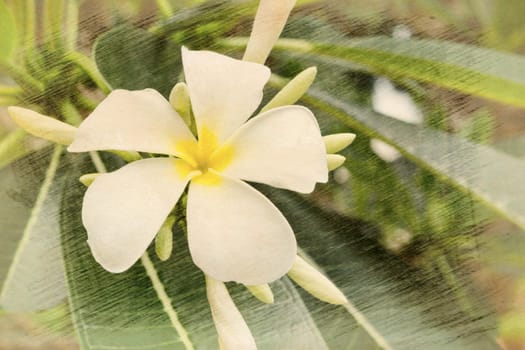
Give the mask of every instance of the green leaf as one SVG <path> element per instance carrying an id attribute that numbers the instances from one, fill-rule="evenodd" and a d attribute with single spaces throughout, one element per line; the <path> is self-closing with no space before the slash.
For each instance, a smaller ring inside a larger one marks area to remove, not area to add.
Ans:
<path id="1" fill-rule="evenodd" d="M 354 105 L 319 90 L 312 90 L 303 100 L 309 104 L 335 117 L 345 125 L 369 136 L 378 138 L 392 145 L 409 159 L 419 166 L 426 169 L 439 178 L 466 193 L 471 195 L 515 224 L 525 229 L 525 184 L 522 180 L 521 174 L 525 173 L 525 163 L 517 159 L 500 152 L 488 146 L 474 144 L 454 135 L 402 122 L 395 119 L 383 116 L 365 108 Z M 501 177 L 504 172 L 506 181 L 501 181 Z"/>
<path id="2" fill-rule="evenodd" d="M 367 37 L 347 40 L 336 43 L 314 43 L 301 41 L 281 39 L 274 48 L 291 52 L 301 52 L 325 58 L 332 59 L 332 63 L 344 64 L 349 63 L 360 64 L 375 73 L 397 78 L 410 78 L 415 80 L 429 83 L 462 92 L 525 108 L 525 58 L 521 56 L 463 44 L 427 39 L 400 39 L 385 37 Z"/>
<path id="3" fill-rule="evenodd" d="M 2 256 L 5 260 L 0 271 L 0 305 L 7 310 L 18 311 L 31 311 L 49 308 L 56 305 L 65 299 L 66 293 L 63 264 L 59 238 L 59 194 L 61 193 L 62 179 L 58 174 L 64 171 L 64 166 L 61 162 L 63 146 L 55 146 L 51 153 L 48 149 L 42 152 L 37 152 L 16 162 L 2 171 L 0 201 L 2 205 L 0 212 L 0 220 L 3 224 L 0 234 L 2 235 Z"/>
<path id="4" fill-rule="evenodd" d="M 313 206 L 298 196 L 282 191 L 273 191 L 263 188 L 283 211 L 297 234 L 299 244 L 343 290 L 354 305 L 346 307 L 323 304 L 305 293 L 285 277 L 271 284 L 277 302 L 272 305 L 260 303 L 242 285 L 228 284 L 233 297 L 254 335 L 259 349 L 320 349 L 373 348 L 383 343 L 385 349 L 442 349 L 479 349 L 481 344 L 488 349 L 497 348 L 484 336 L 487 319 L 478 315 L 473 320 L 459 312 L 454 299 L 447 287 L 439 287 L 423 275 L 417 284 L 409 277 L 415 277 L 414 272 L 395 257 L 389 256 L 379 249 L 373 236 L 374 228 L 361 222 L 352 221 Z M 153 244 L 149 249 L 147 258 L 143 258 L 129 270 L 120 274 L 112 274 L 102 269 L 94 260 L 85 241 L 86 234 L 81 222 L 81 203 L 85 189 L 73 178 L 95 170 L 88 163 L 75 169 L 76 173 L 63 189 L 61 227 L 70 302 L 74 321 L 83 350 L 115 346 L 121 349 L 151 348 L 160 349 L 217 349 L 217 338 L 206 299 L 203 273 L 191 261 L 184 233 L 177 227 L 174 231 L 174 249 L 172 257 L 164 263 L 155 257 Z"/>
<path id="5" fill-rule="evenodd" d="M 459 311 L 457 301 L 448 287 L 430 275 L 414 270 L 396 257 L 386 253 L 377 242 L 378 229 L 363 222 L 346 218 L 334 213 L 327 212 L 296 195 L 273 189 L 264 191 L 283 212 L 293 227 L 301 247 L 343 291 L 352 305 L 343 308 L 318 302 L 308 295 L 304 295 L 305 302 L 331 349 L 350 349 L 387 348 L 379 346 L 378 336 L 392 349 L 497 349 L 486 328 L 491 326 L 491 321 L 483 309 L 483 299 L 472 292 L 472 300 L 477 306 L 476 315 L 468 316 Z M 362 325 L 372 326 L 377 334 L 370 332 Z M 467 280 L 462 280 L 463 287 L 470 288 Z"/>
<path id="6" fill-rule="evenodd" d="M 100 36 L 96 42 L 93 53 L 95 61 L 101 73 L 114 90 L 118 88 L 137 90 L 147 88 L 152 88 L 161 92 L 164 96 L 168 96 L 171 89 L 175 84 L 181 71 L 181 65 L 180 48 L 171 41 L 162 38 L 145 30 L 136 28 L 130 25 L 121 25 Z"/>
<path id="7" fill-rule="evenodd" d="M 11 12 L 3 0 L 0 4 L 0 62 L 4 62 L 8 61 L 11 57 L 17 41 L 17 34 L 15 22 L 13 16 Z"/>

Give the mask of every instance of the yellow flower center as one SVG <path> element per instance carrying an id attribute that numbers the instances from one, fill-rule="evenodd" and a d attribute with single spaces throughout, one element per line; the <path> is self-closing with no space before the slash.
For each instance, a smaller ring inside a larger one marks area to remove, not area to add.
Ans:
<path id="1" fill-rule="evenodd" d="M 185 169 L 180 169 L 185 175 L 198 170 L 201 174 L 193 178 L 192 181 L 198 181 L 199 183 L 212 185 L 220 183 L 221 178 L 213 172 L 221 172 L 231 163 L 233 155 L 233 147 L 230 145 L 219 145 L 217 136 L 207 127 L 202 127 L 199 132 L 199 137 L 198 141 L 190 140 L 176 142 L 176 148 L 181 159 L 187 163 Z"/>

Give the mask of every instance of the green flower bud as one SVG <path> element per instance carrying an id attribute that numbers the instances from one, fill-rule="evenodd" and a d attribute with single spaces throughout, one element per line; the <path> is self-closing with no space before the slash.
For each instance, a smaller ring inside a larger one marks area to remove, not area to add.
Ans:
<path id="1" fill-rule="evenodd" d="M 175 85 L 170 92 L 169 101 L 172 106 L 175 110 L 182 118 L 185 122 L 188 127 L 191 127 L 192 123 L 191 110 L 191 103 L 187 86 L 185 83 L 182 82 Z"/>
<path id="2" fill-rule="evenodd" d="M 312 295 L 317 298 L 328 303 L 337 305 L 341 304 L 345 304 L 348 302 L 346 298 L 342 293 L 330 280 L 301 258 L 298 255 L 292 267 L 288 273 L 288 276 L 300 286 Z"/>
<path id="3" fill-rule="evenodd" d="M 287 105 L 292 105 L 298 101 L 310 87 L 316 77 L 317 71 L 317 67 L 310 67 L 300 73 L 286 84 L 277 95 L 275 95 L 271 101 L 267 105 L 262 108 L 261 113 L 274 108 Z"/>
<path id="4" fill-rule="evenodd" d="M 159 230 L 155 239 L 155 249 L 156 253 L 160 260 L 164 261 L 168 260 L 171 255 L 173 246 L 173 235 L 172 228 L 175 222 L 175 217 L 172 215 L 168 216 L 163 224 Z"/>
<path id="5" fill-rule="evenodd" d="M 81 176 L 79 179 L 80 182 L 87 187 L 89 187 L 99 175 L 102 175 L 99 173 L 89 173 L 91 174 L 86 174 Z"/>
<path id="6" fill-rule="evenodd" d="M 323 138 L 325 145 L 327 154 L 331 154 L 336 153 L 342 150 L 351 144 L 355 139 L 356 135 L 352 133 L 339 133 L 337 134 L 333 134 L 325 136 Z"/>
<path id="7" fill-rule="evenodd" d="M 67 146 L 73 142 L 76 132 L 76 128 L 68 124 L 28 109 L 14 106 L 10 106 L 8 109 L 8 113 L 15 123 L 30 134 L 53 142 Z"/>
<path id="8" fill-rule="evenodd" d="M 336 154 L 328 154 L 327 157 L 328 170 L 331 171 L 335 170 L 336 169 L 342 165 L 345 161 L 346 159 L 344 156 Z"/>
<path id="9" fill-rule="evenodd" d="M 274 301 L 274 297 L 270 287 L 267 283 L 262 285 L 254 285 L 248 286 L 247 284 L 246 288 L 251 292 L 251 294 L 262 302 L 268 304 L 272 304 Z"/>

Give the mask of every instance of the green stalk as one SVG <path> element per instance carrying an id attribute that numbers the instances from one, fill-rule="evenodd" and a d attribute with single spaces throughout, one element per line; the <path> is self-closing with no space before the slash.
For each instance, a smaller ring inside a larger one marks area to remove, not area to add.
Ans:
<path id="1" fill-rule="evenodd" d="M 35 15 L 36 11 L 35 4 L 34 0 L 12 0 L 10 4 L 17 28 L 18 35 L 19 35 L 22 46 L 28 49 L 33 49 L 35 42 Z"/>
<path id="2" fill-rule="evenodd" d="M 62 28 L 62 20 L 64 17 L 64 5 L 63 0 L 46 0 L 45 2 L 43 22 L 43 28 L 45 41 L 50 44 L 51 48 L 56 49 L 62 46 L 61 38 Z"/>
<path id="3" fill-rule="evenodd" d="M 4 167 L 19 158 L 28 153 L 30 150 L 26 143 L 27 133 L 22 129 L 16 129 L 0 140 L 0 169 Z"/>
<path id="4" fill-rule="evenodd" d="M 18 104 L 19 100 L 15 97 L 11 96 L 1 96 L 0 94 L 0 106 L 9 106 Z"/>
<path id="5" fill-rule="evenodd" d="M 15 97 L 22 93 L 23 91 L 20 87 L 16 86 L 2 85 L 0 85 L 0 97 Z"/>
<path id="6" fill-rule="evenodd" d="M 156 0 L 157 6 L 159 9 L 159 10 L 163 17 L 168 18 L 170 18 L 173 14 L 173 10 L 171 6 L 167 0 Z"/>
<path id="7" fill-rule="evenodd" d="M 66 10 L 65 33 L 65 46 L 68 51 L 74 51 L 76 47 L 78 36 L 79 5 L 77 0 L 68 0 L 66 4 Z"/>
<path id="8" fill-rule="evenodd" d="M 79 126 L 82 121 L 82 117 L 74 105 L 70 101 L 66 101 L 61 105 L 60 110 L 65 122 L 74 126 Z"/>
<path id="9" fill-rule="evenodd" d="M 435 259 L 435 262 L 440 272 L 444 278 L 446 282 L 452 291 L 456 294 L 457 300 L 462 310 L 470 316 L 474 316 L 473 307 L 467 296 L 463 287 L 459 283 L 457 278 L 444 253 L 440 253 Z"/>
<path id="10" fill-rule="evenodd" d="M 35 79 L 28 74 L 20 68 L 5 62 L 0 62 L 0 70 L 3 70 L 5 72 L 22 88 L 31 94 L 38 95 L 44 93 L 44 85 L 39 81 Z"/>
<path id="11" fill-rule="evenodd" d="M 32 50 L 36 43 L 35 33 L 36 19 L 36 8 L 34 0 L 25 0 L 25 22 L 24 24 L 25 28 L 24 39 L 24 43 L 27 48 Z"/>
<path id="12" fill-rule="evenodd" d="M 74 97 L 76 104 L 79 108 L 91 111 L 95 109 L 98 105 L 100 102 L 89 98 L 83 94 L 79 93 Z"/>
<path id="13" fill-rule="evenodd" d="M 92 80 L 97 86 L 101 90 L 106 94 L 110 93 L 112 89 L 100 72 L 94 61 L 85 55 L 77 51 L 72 51 L 65 54 L 65 59 L 73 63 L 82 69 Z"/>

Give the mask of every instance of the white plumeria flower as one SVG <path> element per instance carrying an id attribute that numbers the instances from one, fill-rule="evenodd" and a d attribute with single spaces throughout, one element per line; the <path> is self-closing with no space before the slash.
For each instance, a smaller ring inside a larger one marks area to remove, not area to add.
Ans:
<path id="1" fill-rule="evenodd" d="M 302 193 L 313 192 L 316 182 L 327 182 L 328 172 L 325 148 L 318 124 L 311 111 L 302 106 L 288 106 L 272 109 L 248 120 L 261 102 L 263 88 L 270 76 L 270 69 L 261 64 L 238 60 L 208 51 L 192 51 L 182 48 L 184 71 L 198 132 L 197 140 L 166 99 L 153 89 L 137 91 L 114 90 L 78 128 L 74 142 L 68 147 L 71 152 L 106 150 L 136 151 L 167 155 L 133 162 L 114 172 L 98 176 L 87 190 L 83 203 L 82 218 L 88 233 L 88 243 L 96 260 L 109 272 L 122 272 L 131 267 L 146 250 L 188 184 L 187 221 L 189 249 L 196 265 L 212 278 L 221 281 L 234 281 L 249 285 L 260 285 L 276 280 L 290 269 L 296 257 L 296 242 L 292 229 L 280 211 L 264 196 L 242 180 L 257 182 Z"/>

